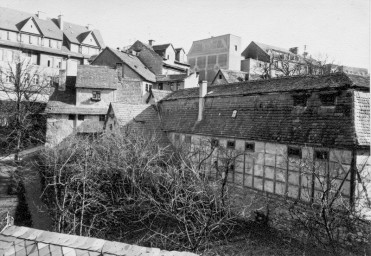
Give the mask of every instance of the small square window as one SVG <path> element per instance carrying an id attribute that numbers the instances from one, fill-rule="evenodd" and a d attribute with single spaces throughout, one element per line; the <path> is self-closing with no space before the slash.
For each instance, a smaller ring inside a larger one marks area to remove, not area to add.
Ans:
<path id="1" fill-rule="evenodd" d="M 291 157 L 297 157 L 301 158 L 302 156 L 301 149 L 296 147 L 288 147 L 288 156 Z"/>
<path id="2" fill-rule="evenodd" d="M 245 151 L 250 151 L 254 152 L 255 150 L 255 143 L 247 142 L 245 144 Z"/>
<path id="3" fill-rule="evenodd" d="M 328 160 L 329 155 L 327 151 L 321 150 L 317 150 L 316 149 L 315 154 L 316 159 L 323 160 Z"/>
<path id="4" fill-rule="evenodd" d="M 323 106 L 334 106 L 336 101 L 336 94 L 334 93 L 330 94 L 324 94 L 320 95 L 320 99 Z"/>
<path id="5" fill-rule="evenodd" d="M 191 135 L 186 135 L 185 138 L 184 142 L 187 143 L 189 143 L 190 145 L 191 141 Z"/>
<path id="6" fill-rule="evenodd" d="M 231 149 L 235 149 L 235 141 L 227 141 L 227 148 Z"/>
<path id="7" fill-rule="evenodd" d="M 163 83 L 159 83 L 158 88 L 159 90 L 163 90 Z"/>
<path id="8" fill-rule="evenodd" d="M 79 120 L 83 121 L 85 117 L 84 115 L 78 115 L 78 120 Z"/>
<path id="9" fill-rule="evenodd" d="M 293 95 L 293 105 L 296 106 L 303 106 L 303 107 L 307 106 L 307 100 L 309 96 L 310 95 L 306 95 L 302 94 L 304 95 Z"/>
<path id="10" fill-rule="evenodd" d="M 99 115 L 99 121 L 105 121 L 105 115 Z"/>
<path id="11" fill-rule="evenodd" d="M 211 142 L 211 146 L 216 147 L 220 146 L 219 145 L 219 141 L 216 139 L 212 139 Z"/>
<path id="12" fill-rule="evenodd" d="M 73 114 L 69 114 L 68 119 L 71 120 L 75 120 L 75 115 Z"/>

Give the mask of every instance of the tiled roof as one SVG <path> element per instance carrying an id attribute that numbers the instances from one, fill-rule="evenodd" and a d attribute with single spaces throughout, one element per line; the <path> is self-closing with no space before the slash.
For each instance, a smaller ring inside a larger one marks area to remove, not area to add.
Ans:
<path id="1" fill-rule="evenodd" d="M 48 18 L 45 20 L 39 19 L 36 15 L 7 8 L 0 7 L 0 28 L 3 29 L 14 31 L 18 32 L 22 25 L 27 20 L 31 17 L 34 19 L 41 31 L 41 32 L 45 37 L 54 39 L 63 40 L 63 33 L 52 20 Z"/>
<path id="2" fill-rule="evenodd" d="M 118 75 L 116 69 L 111 68 L 106 66 L 80 65 L 79 65 L 77 71 L 76 88 L 81 88 L 104 89 L 117 89 L 118 79 Z"/>
<path id="3" fill-rule="evenodd" d="M 346 148 L 357 146 L 369 145 L 369 103 L 365 102 L 368 96 L 358 97 L 359 111 L 355 111 L 358 118 L 358 128 L 354 126 L 351 113 L 353 99 L 346 89 L 357 88 L 363 90 L 369 90 L 362 81 L 358 84 L 354 84 L 349 77 L 343 74 L 336 74 L 319 77 L 308 77 L 281 79 L 273 79 L 269 81 L 243 82 L 230 85 L 217 86 L 208 88 L 202 120 L 198 122 L 198 88 L 176 91 L 161 101 L 159 105 L 164 130 L 185 133 L 234 138 L 240 138 L 248 140 L 273 141 L 280 143 Z M 317 90 L 327 91 L 339 88 L 342 96 L 338 98 L 334 107 L 319 108 L 319 100 Z M 296 107 L 293 103 L 292 94 L 298 91 L 315 90 L 306 107 Z M 238 115 L 233 119 L 232 114 L 236 110 Z"/>
<path id="4" fill-rule="evenodd" d="M 109 50 L 112 52 L 117 56 L 126 64 L 141 76 L 146 80 L 148 81 L 155 82 L 156 80 L 155 74 L 152 73 L 140 60 L 137 56 L 124 52 L 119 51 L 109 47 L 105 48 Z"/>
<path id="5" fill-rule="evenodd" d="M 130 122 L 146 109 L 152 106 L 145 104 L 135 104 L 137 105 L 123 103 L 119 102 L 112 102 L 111 105 L 119 125 L 122 126 L 126 125 Z"/>
<path id="6" fill-rule="evenodd" d="M 20 255 L 27 256 L 35 255 L 42 256 L 42 255 L 59 256 L 69 255 L 74 256 L 80 256 L 84 255 L 89 256 L 101 256 L 108 255 L 112 256 L 119 255 L 142 256 L 147 255 L 170 256 L 182 255 L 185 256 L 195 256 L 196 254 L 186 252 L 164 251 L 157 248 L 151 248 L 111 241 L 95 238 L 64 234 L 17 226 L 11 226 L 4 230 L 0 235 L 0 256 L 16 256 Z"/>
<path id="7" fill-rule="evenodd" d="M 371 135 L 370 130 L 371 130 L 370 123 L 370 94 L 365 92 L 355 91 L 354 94 L 354 108 L 355 128 L 356 138 L 359 145 L 364 145 L 369 146 L 370 144 L 370 139 Z"/>
<path id="8" fill-rule="evenodd" d="M 155 74 L 162 74 L 163 64 L 163 58 L 158 54 L 154 51 L 152 47 L 138 40 L 129 48 L 129 50 L 133 50 L 137 52 L 137 55 L 140 60 Z"/>
<path id="9" fill-rule="evenodd" d="M 305 76 L 274 78 L 267 80 L 257 80 L 247 81 L 217 86 L 208 87 L 208 91 L 207 96 L 210 97 L 217 96 L 240 95 L 244 95 L 264 93 L 313 90 L 322 90 L 331 88 L 350 87 L 358 87 L 366 89 L 369 89 L 370 77 L 359 76 L 341 73 L 332 74 L 321 76 Z M 170 100 L 174 99 L 198 97 L 198 88 L 191 88 L 176 91 L 167 97 L 166 100 Z"/>
<path id="10" fill-rule="evenodd" d="M 219 72 L 222 73 L 228 84 L 229 83 L 233 83 L 245 81 L 248 74 L 247 72 L 231 70 L 221 69 L 220 70 Z M 218 75 L 218 73 L 217 73 L 213 81 L 215 80 L 215 79 Z"/>
<path id="11" fill-rule="evenodd" d="M 153 89 L 151 90 L 152 94 L 153 99 L 154 97 L 155 102 L 158 102 L 165 98 L 172 93 L 172 91 L 168 91 L 162 90 Z"/>
<path id="12" fill-rule="evenodd" d="M 120 126 L 130 126 L 135 129 L 138 129 L 149 135 L 155 135 L 158 140 L 159 145 L 163 147 L 169 146 L 171 144 L 166 134 L 162 131 L 160 119 L 157 111 L 155 106 L 142 104 L 138 105 L 127 104 L 116 102 L 111 104 L 110 108 L 112 108 L 114 112 L 115 116 L 118 121 Z"/>
<path id="13" fill-rule="evenodd" d="M 83 26 L 75 24 L 68 22 L 64 22 L 63 27 L 63 32 L 64 34 L 70 42 L 78 44 L 82 43 L 83 41 L 90 32 L 92 32 L 94 36 L 97 40 L 97 42 L 100 48 L 104 48 L 105 46 L 101 35 L 99 31 L 100 30 L 90 30 L 85 26 Z M 57 19 L 53 19 L 54 22 L 57 23 Z"/>

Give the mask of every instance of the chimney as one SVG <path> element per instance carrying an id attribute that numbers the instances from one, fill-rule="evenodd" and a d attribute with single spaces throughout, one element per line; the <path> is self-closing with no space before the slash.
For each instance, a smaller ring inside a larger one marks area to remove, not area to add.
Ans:
<path id="1" fill-rule="evenodd" d="M 58 15 L 58 25 L 61 31 L 62 29 L 63 31 L 63 15 Z"/>
<path id="2" fill-rule="evenodd" d="M 293 47 L 289 49 L 290 52 L 294 54 L 298 54 L 298 47 Z"/>
<path id="3" fill-rule="evenodd" d="M 202 81 L 199 87 L 199 106 L 198 117 L 197 121 L 201 121 L 203 118 L 204 107 L 205 101 L 205 97 L 207 93 L 207 81 Z"/>
<path id="4" fill-rule="evenodd" d="M 148 41 L 150 46 L 152 46 L 154 44 L 152 43 L 156 41 L 151 39 L 149 40 Z"/>
<path id="5" fill-rule="evenodd" d="M 38 11 L 37 13 L 37 17 L 40 19 L 46 20 L 47 18 L 46 13 L 42 12 L 43 11 Z"/>

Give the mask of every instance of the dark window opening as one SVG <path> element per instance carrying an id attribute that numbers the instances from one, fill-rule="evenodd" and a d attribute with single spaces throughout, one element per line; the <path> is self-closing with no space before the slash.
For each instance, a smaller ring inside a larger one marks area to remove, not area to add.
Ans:
<path id="1" fill-rule="evenodd" d="M 219 78 L 220 79 L 222 79 L 222 75 L 220 73 Z"/>
<path id="2" fill-rule="evenodd" d="M 319 151 L 315 151 L 315 153 L 316 159 L 323 160 L 328 160 L 328 156 L 329 156 L 327 151 L 317 150 Z"/>
<path id="3" fill-rule="evenodd" d="M 293 105 L 296 106 L 303 106 L 303 107 L 307 106 L 307 100 L 309 96 L 310 95 L 293 95 Z"/>
<path id="4" fill-rule="evenodd" d="M 99 115 L 99 121 L 105 121 L 105 115 Z"/>
<path id="5" fill-rule="evenodd" d="M 50 59 L 49 61 L 48 59 L 47 66 L 50 67 L 51 63 Z"/>
<path id="6" fill-rule="evenodd" d="M 227 148 L 231 149 L 235 149 L 235 141 L 227 141 Z"/>
<path id="7" fill-rule="evenodd" d="M 229 170 L 232 171 L 234 171 L 234 164 L 230 164 L 229 166 Z"/>
<path id="8" fill-rule="evenodd" d="M 335 93 L 333 94 L 324 94 L 320 95 L 320 99 L 323 106 L 334 106 L 336 101 L 336 95 Z"/>
<path id="9" fill-rule="evenodd" d="M 113 128 L 113 125 L 111 124 L 110 123 L 109 128 L 112 132 Z"/>
<path id="10" fill-rule="evenodd" d="M 93 91 L 92 94 L 92 100 L 96 100 L 97 101 L 101 100 L 101 92 L 99 91 Z"/>
<path id="11" fill-rule="evenodd" d="M 159 90 L 163 90 L 163 83 L 159 83 L 158 88 Z"/>
<path id="12" fill-rule="evenodd" d="M 300 157 L 300 159 L 302 155 L 301 150 L 300 148 L 292 147 L 288 147 L 288 156 L 291 157 Z"/>
<path id="13" fill-rule="evenodd" d="M 191 135 L 186 135 L 185 138 L 184 142 L 185 140 L 185 143 L 191 143 Z"/>
<path id="14" fill-rule="evenodd" d="M 71 120 L 75 120 L 75 115 L 73 114 L 69 114 L 68 119 Z"/>
<path id="15" fill-rule="evenodd" d="M 235 45 L 235 51 L 237 51 L 238 47 L 237 49 L 237 45 Z"/>
<path id="16" fill-rule="evenodd" d="M 212 139 L 211 141 L 211 145 L 214 147 L 218 147 L 219 145 L 219 141 L 216 139 Z"/>
<path id="17" fill-rule="evenodd" d="M 78 120 L 84 120 L 85 116 L 83 115 L 78 115 Z"/>
<path id="18" fill-rule="evenodd" d="M 255 143 L 246 142 L 245 145 L 245 150 L 248 151 L 255 151 Z"/>

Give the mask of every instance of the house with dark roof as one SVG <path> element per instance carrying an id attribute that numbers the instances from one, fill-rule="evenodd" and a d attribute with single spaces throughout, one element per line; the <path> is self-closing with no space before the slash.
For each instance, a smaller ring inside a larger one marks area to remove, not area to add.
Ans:
<path id="1" fill-rule="evenodd" d="M 108 47 L 107 47 L 90 63 L 93 65 L 105 66 L 115 68 L 122 79 L 131 79 L 139 81 L 142 92 L 144 95 L 156 82 L 156 77 L 154 73 L 141 61 L 139 57 L 128 52 L 121 51 Z"/>
<path id="2" fill-rule="evenodd" d="M 45 111 L 47 115 L 47 126 L 46 139 L 48 145 L 55 145 L 59 143 L 66 137 L 75 132 L 81 134 L 86 134 L 99 133 L 103 131 L 103 126 L 108 107 L 110 103 L 116 101 L 117 95 L 117 91 L 120 87 L 116 69 L 103 66 L 81 65 L 78 68 L 76 77 L 67 77 L 65 86 L 57 86 L 51 96 L 46 106 Z"/>
<path id="3" fill-rule="evenodd" d="M 210 85 L 212 86 L 217 85 L 234 83 L 249 80 L 249 73 L 241 71 L 230 70 L 220 69 L 212 81 Z"/>
<path id="4" fill-rule="evenodd" d="M 239 82 L 207 87 L 207 81 L 203 82 L 200 87 L 175 91 L 155 103 L 161 126 L 161 131 L 167 134 L 173 145 L 191 145 L 195 149 L 205 146 L 204 150 L 211 150 L 210 142 L 219 147 L 205 162 L 211 166 L 211 176 L 215 178 L 220 176 L 215 165 L 218 161 L 218 150 L 224 149 L 238 156 L 231 165 L 229 182 L 239 187 L 308 202 L 312 201 L 318 190 L 317 183 L 312 176 L 303 176 L 300 165 L 305 161 L 309 161 L 320 170 L 324 171 L 324 177 L 329 173 L 336 177 L 333 181 L 340 185 L 342 196 L 353 203 L 356 195 L 371 194 L 370 123 L 370 81 L 368 77 L 339 73 L 319 76 L 301 76 Z"/>
<path id="5" fill-rule="evenodd" d="M 65 22 L 62 15 L 57 18 L 48 18 L 45 13 L 39 12 L 36 15 L 16 10 L 0 7 L 0 65 L 4 66 L 15 61 L 17 55 L 29 60 L 31 64 L 39 65 L 45 69 L 58 72 L 59 69 L 66 69 L 68 66 L 72 73 L 76 71 L 77 64 L 88 64 L 88 60 L 92 55 L 97 54 L 105 47 L 102 37 L 99 31 L 87 26 L 83 26 Z M 67 75 L 76 75 L 76 73 L 72 74 Z"/>

